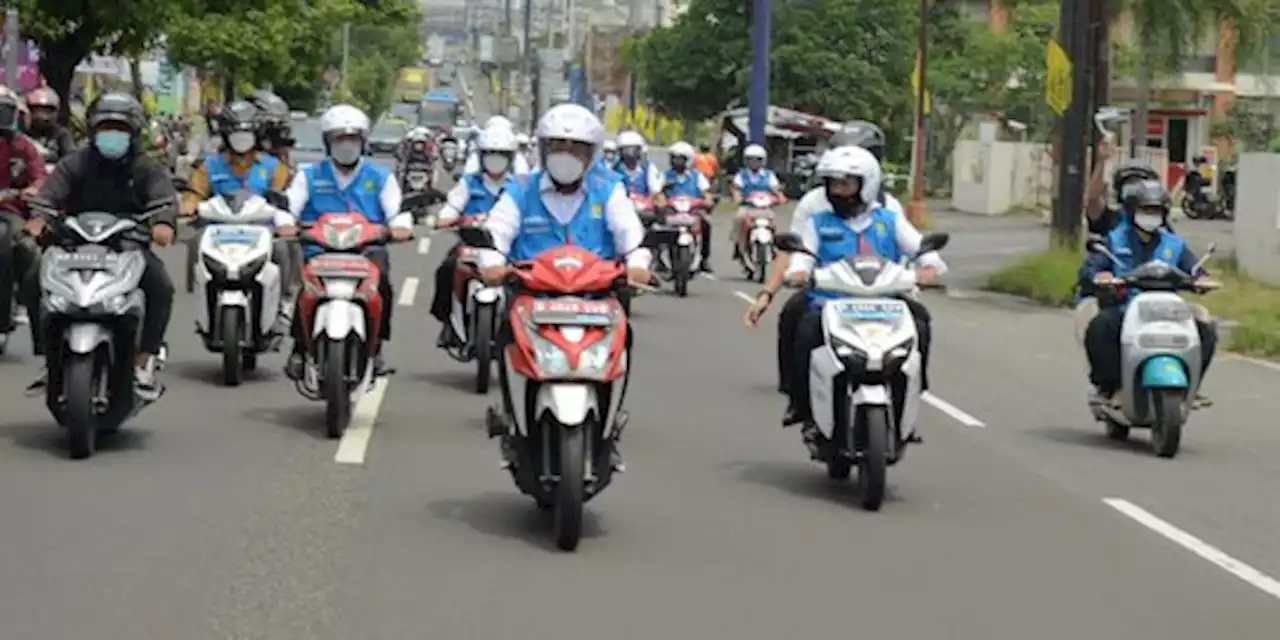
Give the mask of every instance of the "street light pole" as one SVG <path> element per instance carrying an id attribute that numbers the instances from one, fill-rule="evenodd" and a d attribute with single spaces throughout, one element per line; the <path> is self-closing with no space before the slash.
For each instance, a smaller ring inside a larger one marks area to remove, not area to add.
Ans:
<path id="1" fill-rule="evenodd" d="M 916 97 L 914 121 L 914 133 L 912 157 L 912 191 L 907 210 L 908 218 L 915 226 L 921 226 L 925 221 L 927 210 L 925 199 L 925 173 L 924 169 L 927 146 L 925 106 L 928 94 L 927 81 L 929 7 L 927 0 L 920 0 L 920 21 L 917 40 L 917 71 L 918 89 Z"/>
<path id="2" fill-rule="evenodd" d="M 770 69 L 769 64 L 770 49 L 772 0 L 754 0 L 752 30 L 753 62 L 749 100 L 749 130 L 750 142 L 763 145 L 766 141 L 765 131 L 768 110 Z"/>
<path id="3" fill-rule="evenodd" d="M 1062 0 L 1060 7 L 1062 13 L 1059 39 L 1072 63 L 1071 100 L 1063 116 L 1058 158 L 1058 191 L 1052 221 L 1053 243 L 1072 248 L 1077 247 L 1081 233 L 1085 176 L 1086 143 L 1089 104 L 1089 79 L 1085 69 L 1085 62 L 1088 56 L 1089 5 L 1075 0 Z"/>

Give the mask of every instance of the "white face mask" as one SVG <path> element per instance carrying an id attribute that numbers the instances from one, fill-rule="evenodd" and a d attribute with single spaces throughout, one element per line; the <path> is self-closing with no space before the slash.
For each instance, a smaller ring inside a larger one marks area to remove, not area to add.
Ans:
<path id="1" fill-rule="evenodd" d="M 498 154 L 486 154 L 482 156 L 482 164 L 485 172 L 493 176 L 499 176 L 507 171 L 509 164 L 509 160 L 505 156 Z"/>
<path id="2" fill-rule="evenodd" d="M 560 153 L 549 154 L 546 159 L 546 169 L 554 181 L 562 185 L 567 185 L 575 182 L 583 176 L 586 166 L 583 161 L 571 153 L 559 152 Z"/>
<path id="3" fill-rule="evenodd" d="M 1134 216 L 1134 224 L 1140 229 L 1147 232 L 1153 232 L 1161 226 L 1164 218 L 1158 214 L 1151 214 L 1139 213 Z"/>
<path id="4" fill-rule="evenodd" d="M 253 132 L 248 132 L 242 131 L 231 133 L 228 137 L 228 143 L 230 147 L 235 153 L 242 154 L 248 152 L 254 147 L 256 140 Z"/>
<path id="5" fill-rule="evenodd" d="M 330 146 L 330 154 L 335 163 L 346 166 L 350 166 L 356 164 L 360 158 L 362 149 L 360 142 L 350 141 L 336 142 Z"/>

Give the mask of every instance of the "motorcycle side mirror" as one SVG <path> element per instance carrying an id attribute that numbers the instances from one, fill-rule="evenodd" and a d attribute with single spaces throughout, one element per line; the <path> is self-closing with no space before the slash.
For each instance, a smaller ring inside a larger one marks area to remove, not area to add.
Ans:
<path id="1" fill-rule="evenodd" d="M 806 247 L 798 234 L 788 232 L 776 235 L 774 239 L 774 246 L 777 250 L 790 253 L 801 253 L 809 255 L 813 255 L 811 251 Z"/>
<path id="2" fill-rule="evenodd" d="M 1206 249 L 1205 254 L 1204 254 L 1206 258 L 1213 255 L 1216 251 L 1216 242 L 1210 242 Z"/>
<path id="3" fill-rule="evenodd" d="M 180 192 L 188 192 L 193 190 L 188 180 L 185 178 L 174 176 L 171 181 L 174 189 Z"/>
<path id="4" fill-rule="evenodd" d="M 935 252 L 945 248 L 948 243 L 950 237 L 948 233 L 941 232 L 939 233 L 931 233 L 924 236 L 921 241 L 916 255 L 923 255 L 931 252 Z"/>
<path id="5" fill-rule="evenodd" d="M 655 249 L 662 246 L 674 243 L 678 236 L 678 232 L 672 229 L 651 229 L 646 231 L 640 247 L 648 249 Z"/>
<path id="6" fill-rule="evenodd" d="M 288 210 L 289 204 L 287 196 L 283 192 L 273 190 L 266 193 L 265 198 L 266 202 L 272 207 L 283 210 Z"/>
<path id="7" fill-rule="evenodd" d="M 425 193 L 416 193 L 403 198 L 400 209 L 405 212 L 411 212 L 422 208 L 428 205 L 428 199 Z"/>
<path id="8" fill-rule="evenodd" d="M 457 229 L 458 237 L 465 246 L 481 249 L 497 249 L 491 234 L 486 228 L 473 226 L 464 226 Z"/>

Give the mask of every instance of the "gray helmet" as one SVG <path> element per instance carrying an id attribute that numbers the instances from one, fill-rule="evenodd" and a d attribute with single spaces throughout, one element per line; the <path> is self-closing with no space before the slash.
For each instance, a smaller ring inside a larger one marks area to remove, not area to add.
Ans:
<path id="1" fill-rule="evenodd" d="M 1160 174 L 1147 163 L 1139 160 L 1130 160 L 1116 167 L 1112 175 L 1112 183 L 1117 201 L 1126 204 L 1126 186 L 1138 181 L 1160 181 Z"/>
<path id="2" fill-rule="evenodd" d="M 118 122 L 126 125 L 135 136 L 143 130 L 146 120 L 144 111 L 141 105 L 133 96 L 126 93 L 112 92 L 103 95 L 96 99 L 89 107 L 87 111 L 87 123 L 90 129 L 95 129 L 104 122 Z"/>

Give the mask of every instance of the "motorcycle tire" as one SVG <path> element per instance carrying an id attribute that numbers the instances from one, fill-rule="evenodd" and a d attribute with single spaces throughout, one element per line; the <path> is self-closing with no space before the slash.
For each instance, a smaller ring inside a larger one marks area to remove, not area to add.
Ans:
<path id="1" fill-rule="evenodd" d="M 474 335 L 473 341 L 476 370 L 475 389 L 477 394 L 486 395 L 491 381 L 493 357 L 492 353 L 495 322 L 494 314 L 495 310 L 494 306 L 486 304 L 477 306 L 475 314 Z"/>
<path id="2" fill-rule="evenodd" d="M 243 322 L 242 310 L 237 307 L 226 307 L 221 310 L 219 321 L 219 328 L 222 345 L 222 369 L 224 385 L 230 387 L 239 386 L 243 378 L 243 349 L 241 341 Z"/>
<path id="3" fill-rule="evenodd" d="M 683 298 L 688 296 L 688 284 L 691 277 L 690 269 L 691 267 L 691 259 L 690 250 L 683 247 L 677 248 L 672 257 L 672 266 L 674 287 L 677 296 Z"/>
<path id="4" fill-rule="evenodd" d="M 858 464 L 857 484 L 861 505 L 867 511 L 878 511 L 881 507 L 886 492 L 889 425 L 888 409 L 884 407 L 868 407 L 864 409 L 861 424 L 861 449 L 857 458 Z"/>
<path id="5" fill-rule="evenodd" d="M 1155 422 L 1152 427 L 1151 434 L 1152 449 L 1157 456 L 1163 458 L 1174 458 L 1179 450 L 1184 416 L 1182 391 L 1167 389 L 1153 391 L 1154 396 Z"/>
<path id="6" fill-rule="evenodd" d="M 1185 216 L 1190 219 L 1200 219 L 1200 213 L 1196 206 L 1196 203 L 1194 197 L 1189 195 L 1184 195 L 1180 202 L 1180 207 Z"/>
<path id="7" fill-rule="evenodd" d="M 756 266 L 754 274 L 754 280 L 758 283 L 763 284 L 765 280 L 768 267 L 771 260 L 769 245 L 758 243 L 755 246 L 755 258 Z"/>
<path id="8" fill-rule="evenodd" d="M 328 340 L 323 343 L 324 355 L 324 369 L 322 373 L 322 391 L 326 406 L 325 426 L 327 438 L 336 439 L 343 435 L 351 416 L 351 398 L 346 379 L 347 364 L 346 359 L 346 343 L 342 341 Z"/>
<path id="9" fill-rule="evenodd" d="M 558 424 L 554 426 L 558 431 L 558 463 L 559 479 L 556 486 L 556 494 L 553 512 L 554 532 L 557 547 L 564 551 L 574 551 L 578 547 L 581 537 L 585 497 L 585 461 L 587 425 L 568 427 Z"/>
<path id="10" fill-rule="evenodd" d="M 96 353 L 70 355 L 64 365 L 62 376 L 62 391 L 66 398 L 66 403 L 63 414 L 64 425 L 67 431 L 69 458 L 74 459 L 87 459 L 95 454 L 97 443 L 98 420 L 94 407 L 94 402 L 99 380 Z"/>

